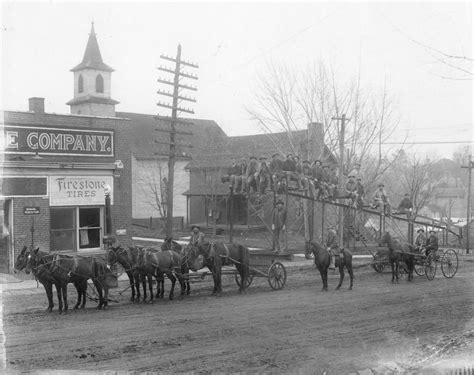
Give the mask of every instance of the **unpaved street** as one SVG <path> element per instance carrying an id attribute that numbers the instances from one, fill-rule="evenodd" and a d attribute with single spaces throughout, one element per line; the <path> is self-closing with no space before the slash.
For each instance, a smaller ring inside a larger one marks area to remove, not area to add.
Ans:
<path id="1" fill-rule="evenodd" d="M 375 372 L 404 371 L 439 368 L 448 364 L 464 367 L 473 347 L 474 331 L 473 313 L 474 299 L 472 274 L 474 270 L 474 263 L 462 260 L 458 273 L 453 279 L 445 279 L 439 270 L 433 282 L 416 275 L 414 284 L 401 280 L 399 284 L 391 285 L 389 273 L 377 274 L 370 267 L 357 268 L 354 291 L 347 291 L 347 278 L 342 291 L 334 291 L 338 276 L 330 275 L 330 292 L 321 292 L 321 279 L 310 266 L 289 268 L 286 288 L 280 291 L 271 291 L 265 279 L 256 279 L 245 295 L 238 295 L 235 283 L 227 276 L 222 297 L 211 297 L 211 277 L 199 284 L 193 283 L 193 294 L 183 300 L 161 300 L 152 305 L 129 303 L 129 290 L 107 311 L 97 311 L 89 300 L 85 311 L 72 311 L 66 315 L 44 313 L 46 298 L 43 291 L 35 290 L 23 295 L 3 294 L 3 319 L 6 342 L 7 371 L 58 370 L 87 370 L 91 371 L 120 370 L 173 372 L 223 372 L 322 373 L 325 369 L 331 374 L 351 373 L 368 369 Z M 114 295 L 127 285 L 122 281 Z M 71 287 L 70 302 L 76 298 Z"/>

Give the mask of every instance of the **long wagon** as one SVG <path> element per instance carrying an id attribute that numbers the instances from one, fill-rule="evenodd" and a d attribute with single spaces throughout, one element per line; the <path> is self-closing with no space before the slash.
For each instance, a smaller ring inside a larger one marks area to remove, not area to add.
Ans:
<path id="1" fill-rule="evenodd" d="M 432 252 L 428 256 L 421 253 L 412 253 L 415 258 L 415 265 L 414 270 L 417 275 L 421 276 L 425 275 L 431 282 L 435 277 L 438 263 L 441 263 L 441 270 L 445 278 L 453 278 L 457 272 L 459 262 L 457 252 L 453 249 L 440 249 L 436 252 Z M 387 252 L 377 251 L 373 256 L 372 266 L 376 272 L 383 272 L 384 269 L 390 265 L 388 258 L 388 249 Z M 401 271 L 405 271 L 405 267 L 400 267 Z"/>
<path id="2" fill-rule="evenodd" d="M 281 255 L 268 251 L 252 251 L 249 255 L 249 274 L 247 280 L 246 287 L 250 286 L 256 277 L 266 278 L 270 286 L 274 290 L 280 290 L 286 285 L 287 274 L 285 266 L 281 262 L 289 257 L 291 255 Z M 237 285 L 240 287 L 242 281 L 240 276 L 234 267 L 229 266 L 222 269 L 222 275 L 234 275 L 234 279 Z M 198 272 L 194 274 L 190 274 L 190 281 L 196 281 L 204 278 L 212 273 L 209 270 L 204 272 Z"/>

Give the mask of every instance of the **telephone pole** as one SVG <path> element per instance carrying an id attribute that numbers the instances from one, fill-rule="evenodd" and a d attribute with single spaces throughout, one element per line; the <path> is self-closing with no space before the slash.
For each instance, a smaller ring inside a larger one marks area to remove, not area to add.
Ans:
<path id="1" fill-rule="evenodd" d="M 344 166 L 344 154 L 345 132 L 345 127 L 346 121 L 350 121 L 350 118 L 346 118 L 345 113 L 340 117 L 332 117 L 332 120 L 340 121 L 339 142 L 339 161 L 338 192 L 338 197 L 343 197 L 343 186 L 344 180 L 343 176 Z M 338 208 L 338 229 L 340 241 L 340 246 L 344 247 L 343 222 L 343 212 L 344 208 L 340 205 Z"/>
<path id="2" fill-rule="evenodd" d="M 195 75 L 181 71 L 183 67 L 194 68 L 198 68 L 198 65 L 181 60 L 181 46 L 179 43 L 176 58 L 161 55 L 160 58 L 175 63 L 174 69 L 160 66 L 158 69 L 167 73 L 173 74 L 173 81 L 159 78 L 158 82 L 168 85 L 173 86 L 173 92 L 171 93 L 166 91 L 158 90 L 157 93 L 172 99 L 172 104 L 159 101 L 156 105 L 166 108 L 171 109 L 171 118 L 167 118 L 170 125 L 170 129 L 162 129 L 158 128 L 154 130 L 160 131 L 169 132 L 169 142 L 160 141 L 156 140 L 155 143 L 165 144 L 169 145 L 169 153 L 155 153 L 155 155 L 168 156 L 168 170 L 167 197 L 167 208 L 166 237 L 172 236 L 173 226 L 173 199 L 174 177 L 174 169 L 176 158 L 183 155 L 176 155 L 176 146 L 185 147 L 192 147 L 188 144 L 176 143 L 176 134 L 187 135 L 192 135 L 191 132 L 177 130 L 176 125 L 189 125 L 189 122 L 184 122 L 178 118 L 178 113 L 182 112 L 194 114 L 194 111 L 188 108 L 179 107 L 182 101 L 196 102 L 195 98 L 188 97 L 180 94 L 183 89 L 188 90 L 197 91 L 196 87 L 183 84 L 179 81 L 184 78 L 196 80 L 199 78 Z M 163 119 L 158 116 L 157 119 Z"/>
<path id="3" fill-rule="evenodd" d="M 471 212 L 471 201 L 472 169 L 474 168 L 474 164 L 472 160 L 472 155 L 469 155 L 468 164 L 467 166 L 463 166 L 460 168 L 468 168 L 468 186 L 467 203 L 466 226 L 466 253 L 469 254 L 470 242 L 470 232 L 469 228 L 471 217 L 472 217 Z"/>

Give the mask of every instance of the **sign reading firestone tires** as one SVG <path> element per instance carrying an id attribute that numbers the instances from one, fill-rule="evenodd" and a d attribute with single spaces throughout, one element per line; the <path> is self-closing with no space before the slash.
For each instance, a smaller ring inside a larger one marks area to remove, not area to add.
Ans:
<path id="1" fill-rule="evenodd" d="M 63 155 L 86 156 L 114 156 L 113 139 L 114 131 L 87 129 L 79 129 L 81 130 L 57 128 L 22 126 L 15 126 L 5 125 L 0 133 L 1 142 L 0 145 L 0 150 L 7 154 L 33 154 L 37 153 L 41 155 Z"/>
<path id="2" fill-rule="evenodd" d="M 111 203 L 113 203 L 113 176 L 50 176 L 50 206 L 69 206 L 92 205 L 105 205 L 105 189 L 108 184 L 111 190 Z"/>

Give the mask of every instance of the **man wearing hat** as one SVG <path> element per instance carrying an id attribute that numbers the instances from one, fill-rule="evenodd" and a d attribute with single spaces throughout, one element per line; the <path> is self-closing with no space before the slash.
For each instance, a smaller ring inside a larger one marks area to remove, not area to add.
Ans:
<path id="1" fill-rule="evenodd" d="M 384 184 L 383 183 L 379 183 L 378 188 L 375 193 L 374 196 L 374 208 L 376 208 L 382 213 L 389 216 L 391 215 L 391 208 L 388 196 L 384 188 Z"/>
<path id="2" fill-rule="evenodd" d="M 323 173 L 322 164 L 320 160 L 316 160 L 313 162 L 312 169 L 312 176 L 314 181 L 315 191 L 314 197 L 319 200 L 323 194 L 323 189 L 322 185 Z"/>
<path id="3" fill-rule="evenodd" d="M 327 251 L 329 252 L 330 256 L 330 263 L 329 268 L 334 270 L 335 268 L 335 259 L 336 253 L 339 249 L 339 241 L 335 226 L 329 224 L 326 239 L 326 243 Z"/>
<path id="4" fill-rule="evenodd" d="M 398 207 L 398 211 L 401 213 L 407 214 L 406 215 L 409 220 L 413 209 L 413 205 L 408 193 L 406 193 L 405 192 L 404 197 L 401 201 Z"/>
<path id="5" fill-rule="evenodd" d="M 424 232 L 425 232 L 423 228 L 419 228 L 417 231 L 417 235 L 415 239 L 415 242 L 416 250 L 421 252 L 422 248 L 424 248 L 424 247 L 426 243 L 426 237 Z"/>
<path id="6" fill-rule="evenodd" d="M 345 186 L 345 197 L 347 201 L 346 204 L 350 205 L 355 208 L 356 208 L 357 201 L 358 197 L 357 188 L 357 184 L 355 180 L 355 176 L 351 174 L 349 175 L 349 179 L 347 182 Z"/>
<path id="7" fill-rule="evenodd" d="M 278 200 L 272 214 L 272 220 L 273 242 L 273 250 L 277 253 L 281 253 L 280 240 L 280 236 L 285 229 L 287 212 L 284 206 L 284 202 L 282 200 Z"/>
<path id="8" fill-rule="evenodd" d="M 305 190 L 311 189 L 311 191 L 313 195 L 313 197 L 316 197 L 315 192 L 314 185 L 312 181 L 312 169 L 308 160 L 303 160 L 301 170 L 301 177 L 303 185 Z"/>
<path id="9" fill-rule="evenodd" d="M 260 162 L 258 166 L 257 173 L 257 180 L 258 192 L 261 194 L 265 194 L 265 191 L 270 181 L 270 171 L 269 167 L 267 163 L 267 158 L 265 157 L 260 157 L 259 160 Z"/>
<path id="10" fill-rule="evenodd" d="M 356 184 L 358 197 L 357 200 L 357 205 L 358 207 L 362 207 L 364 206 L 365 190 L 365 189 L 361 181 L 362 180 L 360 174 L 359 177 L 356 178 Z"/>
<path id="11" fill-rule="evenodd" d="M 296 172 L 297 166 L 292 153 L 290 153 L 286 155 L 286 159 L 283 163 L 283 170 L 287 176 L 288 180 L 287 179 L 288 182 L 292 181 L 296 181 L 298 184 L 299 189 L 301 190 L 301 181 L 300 181 Z"/>
<path id="12" fill-rule="evenodd" d="M 255 156 L 251 156 L 250 159 L 246 172 L 246 181 L 247 191 L 250 195 L 251 188 L 253 188 L 254 192 L 257 192 L 257 188 L 258 164 L 257 159 Z"/>
<path id="13" fill-rule="evenodd" d="M 241 167 L 236 163 L 236 159 L 232 157 L 231 161 L 231 165 L 228 169 L 228 173 L 230 180 L 230 188 L 234 191 L 239 189 L 239 187 L 241 179 Z"/>
<path id="14" fill-rule="evenodd" d="M 279 157 L 280 157 L 279 153 L 274 153 L 272 156 L 272 160 L 270 163 L 269 167 L 272 178 L 272 188 L 274 191 L 278 191 L 280 181 L 281 181 L 282 176 L 283 164 L 282 159 L 281 161 Z"/>
<path id="15" fill-rule="evenodd" d="M 203 234 L 200 230 L 200 228 L 198 225 L 194 225 L 192 226 L 192 230 L 191 237 L 189 243 L 190 246 L 197 246 L 201 244 L 204 240 L 204 232 Z"/>
<path id="16" fill-rule="evenodd" d="M 436 253 L 436 252 L 438 249 L 439 248 L 438 239 L 436 232 L 434 229 L 432 229 L 429 231 L 430 235 L 427 241 L 427 243 L 425 247 L 425 255 L 429 255 L 432 251 Z"/>
<path id="17" fill-rule="evenodd" d="M 240 168 L 241 178 L 241 186 L 240 193 L 243 194 L 246 192 L 247 184 L 247 180 L 246 178 L 248 166 L 247 163 L 247 159 L 244 157 L 242 157 L 239 164 Z"/>
<path id="18" fill-rule="evenodd" d="M 360 172 L 361 164 L 357 162 L 354 165 L 354 167 L 349 174 L 349 175 L 353 175 L 356 179 L 359 177 L 360 177 Z"/>

